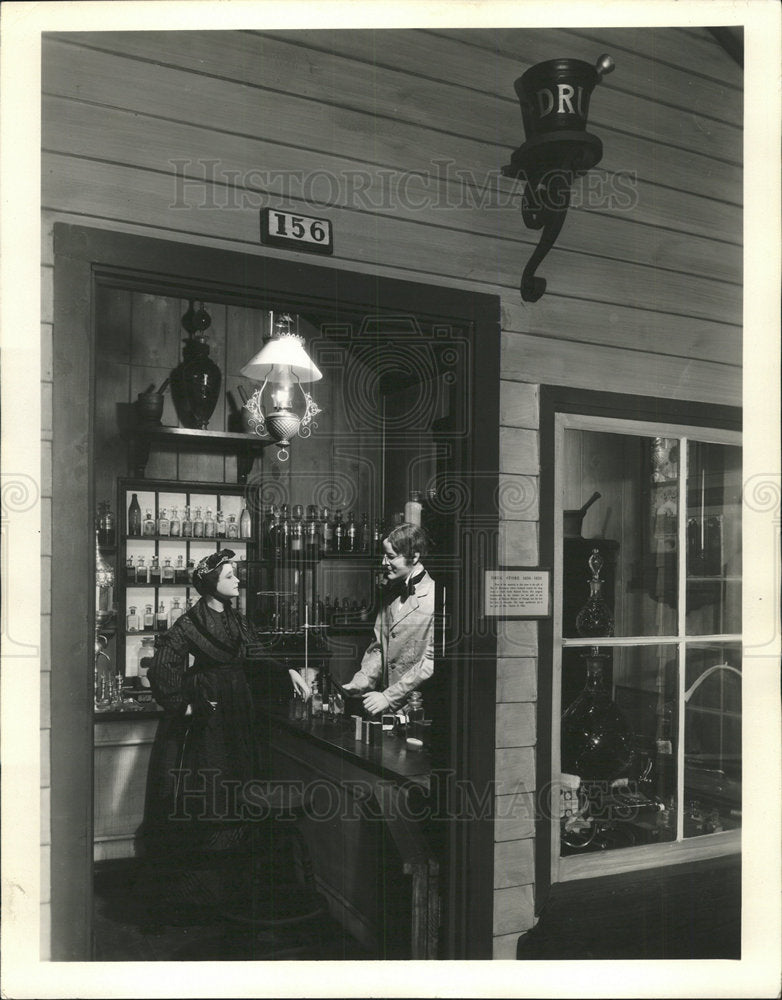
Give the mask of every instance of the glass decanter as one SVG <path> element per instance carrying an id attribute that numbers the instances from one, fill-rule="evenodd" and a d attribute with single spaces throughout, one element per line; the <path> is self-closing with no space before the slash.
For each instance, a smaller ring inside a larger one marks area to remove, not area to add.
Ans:
<path id="1" fill-rule="evenodd" d="M 587 672 L 585 687 L 562 715 L 561 768 L 563 773 L 574 774 L 587 781 L 610 781 L 626 774 L 632 762 L 632 751 L 629 727 L 624 717 L 612 699 L 604 679 L 604 668 L 610 659 L 610 654 L 600 652 L 596 646 L 583 656 Z"/>
<path id="2" fill-rule="evenodd" d="M 586 666 L 586 683 L 582 691 L 564 712 L 562 718 L 561 769 L 564 773 L 575 774 L 588 781 L 613 780 L 626 772 L 632 761 L 632 753 L 629 728 L 605 684 L 604 667 L 611 658 L 611 653 L 601 653 L 599 647 L 594 646 L 582 656 Z M 588 563 L 591 574 L 589 599 L 576 616 L 576 629 L 581 637 L 613 636 L 614 618 L 602 594 L 603 581 L 600 576 L 604 561 L 596 547 L 589 556 Z"/>
<path id="3" fill-rule="evenodd" d="M 614 631 L 614 618 L 602 594 L 603 581 L 600 575 L 604 561 L 598 549 L 594 548 L 588 559 L 588 565 L 592 575 L 589 581 L 590 592 L 587 602 L 576 615 L 576 629 L 579 636 L 586 638 L 605 636 L 612 636 Z"/>

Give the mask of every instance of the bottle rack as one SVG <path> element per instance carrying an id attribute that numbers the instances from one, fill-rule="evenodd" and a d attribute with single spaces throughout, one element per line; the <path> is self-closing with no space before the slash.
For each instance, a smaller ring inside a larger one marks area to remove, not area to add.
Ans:
<path id="1" fill-rule="evenodd" d="M 236 553 L 240 584 L 239 609 L 245 611 L 249 565 L 255 554 L 254 538 L 200 537 L 154 533 L 129 535 L 129 507 L 134 493 L 138 495 L 143 527 L 145 512 L 149 510 L 157 523 L 161 510 L 165 509 L 169 517 L 174 507 L 178 508 L 181 520 L 187 505 L 194 515 L 196 507 L 212 509 L 214 513 L 234 514 L 238 524 L 245 487 L 216 483 L 201 483 L 137 479 L 119 479 L 118 486 L 119 527 L 115 591 L 118 607 L 116 627 L 117 638 L 117 668 L 130 684 L 136 673 L 135 657 L 142 640 L 166 630 L 170 624 L 169 612 L 178 598 L 181 611 L 186 610 L 188 600 L 198 596 L 190 578 L 171 581 L 157 580 L 129 581 L 126 568 L 129 555 L 137 565 L 138 556 L 143 555 L 147 573 L 152 556 L 158 556 L 161 574 L 167 557 L 175 569 L 177 555 L 181 555 L 183 564 L 196 564 L 205 556 L 222 548 L 232 548 Z M 131 607 L 135 607 L 140 629 L 127 629 L 127 618 Z M 154 622 L 152 628 L 143 628 L 144 608 L 152 605 Z M 165 625 L 158 626 L 158 616 L 161 600 L 166 610 Z"/>

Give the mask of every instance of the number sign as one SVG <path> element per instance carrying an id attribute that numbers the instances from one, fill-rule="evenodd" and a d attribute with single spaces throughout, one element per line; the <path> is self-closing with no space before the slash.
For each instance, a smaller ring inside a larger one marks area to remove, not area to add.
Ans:
<path id="1" fill-rule="evenodd" d="M 261 240 L 263 244 L 291 250 L 324 254 L 333 254 L 333 232 L 330 220 L 299 215 L 270 208 L 264 208 L 261 214 Z"/>

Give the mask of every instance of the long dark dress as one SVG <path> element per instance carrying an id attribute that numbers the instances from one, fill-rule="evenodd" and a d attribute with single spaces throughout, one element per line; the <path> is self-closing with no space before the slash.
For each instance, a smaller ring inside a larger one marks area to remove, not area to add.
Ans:
<path id="1" fill-rule="evenodd" d="M 286 666 L 265 655 L 249 622 L 229 605 L 219 613 L 201 599 L 164 634 L 157 636 L 154 661 L 148 672 L 153 694 L 166 713 L 160 721 L 150 761 L 143 838 L 146 855 L 184 859 L 233 848 L 247 836 L 247 824 L 242 820 L 243 788 L 258 774 L 257 737 L 251 692 L 245 671 L 249 667 L 268 676 L 259 678 L 261 687 L 279 687 L 283 678 L 291 690 Z M 186 715 L 187 706 L 192 705 L 192 715 Z"/>

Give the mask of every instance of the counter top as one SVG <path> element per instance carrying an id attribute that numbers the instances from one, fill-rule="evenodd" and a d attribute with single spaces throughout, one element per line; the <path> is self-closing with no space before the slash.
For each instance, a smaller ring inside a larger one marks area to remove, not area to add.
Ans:
<path id="1" fill-rule="evenodd" d="M 94 724 L 119 721 L 126 722 L 131 720 L 151 718 L 156 719 L 163 715 L 163 710 L 155 701 L 142 704 L 131 702 L 125 702 L 122 707 L 115 707 L 102 711 L 94 711 L 93 720 Z"/>
<path id="2" fill-rule="evenodd" d="M 401 784 L 414 784 L 428 791 L 431 760 L 428 750 L 412 750 L 407 747 L 404 739 L 390 732 L 383 732 L 381 743 L 377 745 L 366 744 L 354 738 L 354 719 L 350 716 L 339 716 L 335 719 L 328 716 L 300 719 L 291 718 L 286 705 L 266 705 L 264 710 L 273 723 L 304 741 L 309 741 L 379 776 Z"/>

